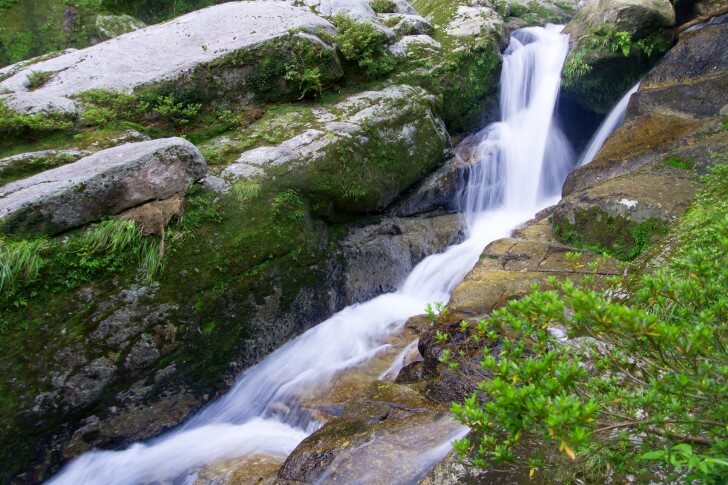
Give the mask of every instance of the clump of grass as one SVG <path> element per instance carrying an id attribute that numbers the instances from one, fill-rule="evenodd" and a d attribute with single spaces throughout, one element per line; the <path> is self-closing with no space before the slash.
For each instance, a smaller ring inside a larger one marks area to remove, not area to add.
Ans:
<path id="1" fill-rule="evenodd" d="M 240 202 L 251 200 L 257 197 L 260 193 L 261 189 L 261 185 L 259 183 L 252 181 L 247 180 L 234 183 L 231 190 L 235 198 Z"/>
<path id="2" fill-rule="evenodd" d="M 98 224 L 84 233 L 82 237 L 82 243 L 91 253 L 104 252 L 113 252 L 122 251 L 133 245 L 137 245 L 141 241 L 142 236 L 135 222 L 131 220 L 111 219 L 107 219 Z"/>
<path id="3" fill-rule="evenodd" d="M 26 87 L 31 90 L 35 90 L 44 85 L 56 74 L 48 71 L 31 71 L 27 76 Z"/>
<path id="4" fill-rule="evenodd" d="M 50 246 L 48 241 L 43 238 L 32 240 L 6 241 L 0 238 L 0 290 L 12 287 L 15 281 L 21 278 L 27 280 L 31 280 L 37 277 L 44 263 L 43 255 L 47 252 Z"/>

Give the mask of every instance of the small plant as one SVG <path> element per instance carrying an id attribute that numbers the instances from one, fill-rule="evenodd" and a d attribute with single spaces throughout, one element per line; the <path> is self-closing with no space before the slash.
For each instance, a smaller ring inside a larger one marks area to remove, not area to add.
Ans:
<path id="1" fill-rule="evenodd" d="M 448 339 L 448 334 L 439 330 L 437 330 L 434 337 L 435 342 L 440 344 L 445 343 Z"/>
<path id="2" fill-rule="evenodd" d="M 366 73 L 368 77 L 374 78 L 383 76 L 393 71 L 396 65 L 396 59 L 385 50 L 389 42 L 385 33 L 375 27 L 372 23 L 364 21 L 358 22 L 343 14 L 338 14 L 332 19 L 338 31 L 336 41 L 339 49 L 346 60 L 357 63 Z"/>
<path id="3" fill-rule="evenodd" d="M 28 74 L 26 83 L 26 87 L 30 90 L 34 90 L 44 85 L 51 79 L 54 77 L 55 73 L 46 71 L 33 71 Z"/>
<path id="4" fill-rule="evenodd" d="M 589 73 L 592 69 L 592 67 L 584 61 L 584 52 L 578 51 L 570 55 L 565 64 L 564 69 L 564 83 L 567 85 L 571 85 L 579 79 Z"/>
<path id="5" fill-rule="evenodd" d="M 584 266 L 581 261 L 582 261 L 582 254 L 578 252 L 568 252 L 564 255 L 567 262 L 570 266 L 572 271 L 576 272 L 576 271 Z"/>
<path id="6" fill-rule="evenodd" d="M 251 200 L 257 197 L 260 193 L 261 189 L 261 185 L 259 183 L 252 181 L 247 180 L 233 183 L 231 189 L 233 195 L 239 202 L 243 202 Z"/>
<path id="7" fill-rule="evenodd" d="M 449 311 L 443 302 L 437 302 L 433 303 L 428 303 L 425 308 L 425 311 L 428 317 L 433 324 L 437 322 L 441 316 L 446 316 L 449 312 Z"/>
<path id="8" fill-rule="evenodd" d="M 664 161 L 665 164 L 671 167 L 682 170 L 692 170 L 695 166 L 695 162 L 692 160 L 677 156 L 668 156 Z"/>
<path id="9" fill-rule="evenodd" d="M 165 120 L 175 125 L 185 125 L 195 118 L 202 108 L 202 104 L 196 103 L 177 102 L 172 94 L 156 98 L 153 102 L 152 111 Z"/>
<path id="10" fill-rule="evenodd" d="M 306 67 L 296 64 L 288 64 L 286 67 L 285 79 L 296 84 L 300 93 L 299 99 L 303 99 L 307 97 L 314 97 L 321 93 L 323 89 L 320 70 L 317 66 L 311 67 Z"/>
<path id="11" fill-rule="evenodd" d="M 0 290 L 6 289 L 13 286 L 16 281 L 21 279 L 26 280 L 32 280 L 36 278 L 44 264 L 43 255 L 49 250 L 49 242 L 42 238 L 33 240 L 7 241 L 0 239 Z"/>
<path id="12" fill-rule="evenodd" d="M 396 11 L 396 4 L 391 0 L 371 0 L 370 5 L 376 13 L 392 13 Z"/>

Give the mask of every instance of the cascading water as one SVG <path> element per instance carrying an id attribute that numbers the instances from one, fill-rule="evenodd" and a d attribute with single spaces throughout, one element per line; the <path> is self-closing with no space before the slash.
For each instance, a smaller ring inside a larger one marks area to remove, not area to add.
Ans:
<path id="1" fill-rule="evenodd" d="M 508 236 L 513 228 L 532 217 L 538 210 L 556 201 L 565 177 L 574 164 L 574 156 L 554 117 L 562 67 L 568 48 L 568 38 L 555 26 L 525 28 L 515 32 L 505 53 L 501 81 L 502 121 L 489 126 L 475 136 L 477 145 L 461 197 L 462 209 L 467 220 L 468 236 L 464 242 L 423 260 L 410 274 L 399 290 L 347 308 L 278 349 L 262 362 L 243 373 L 230 391 L 177 429 L 145 444 L 135 444 L 123 451 L 91 451 L 74 460 L 51 482 L 55 484 L 127 484 L 174 478 L 194 477 L 194 470 L 208 463 L 234 457 L 257 454 L 285 457 L 308 435 L 320 426 L 301 403 L 325 392 L 337 375 L 367 361 L 387 347 L 386 338 L 401 327 L 407 318 L 421 313 L 428 302 L 447 301 L 453 288 L 475 264 L 485 246 L 493 240 Z M 430 465 L 447 453 L 451 436 L 443 436 L 437 447 L 429 451 Z M 402 477 L 404 483 L 415 477 Z"/>
<path id="2" fill-rule="evenodd" d="M 623 96 L 617 104 L 607 116 L 589 142 L 588 146 L 579 159 L 578 166 L 586 165 L 591 162 L 607 139 L 622 122 L 625 117 L 627 108 L 632 95 L 637 92 L 640 83 L 638 82 Z"/>

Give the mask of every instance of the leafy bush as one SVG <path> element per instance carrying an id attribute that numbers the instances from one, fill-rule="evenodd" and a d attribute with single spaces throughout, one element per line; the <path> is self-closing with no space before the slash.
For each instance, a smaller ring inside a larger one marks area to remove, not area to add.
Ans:
<path id="1" fill-rule="evenodd" d="M 80 117 L 81 123 L 86 126 L 104 126 L 110 123 L 122 121 L 139 122 L 150 120 L 181 126 L 186 125 L 195 120 L 202 108 L 202 104 L 179 99 L 173 94 L 148 94 L 138 95 L 121 92 L 110 92 L 99 89 L 93 89 L 79 94 L 78 98 L 83 102 L 83 110 Z"/>
<path id="2" fill-rule="evenodd" d="M 25 114 L 16 112 L 8 107 L 0 100 L 0 138 L 34 137 L 46 133 L 68 129 L 72 126 L 72 122 L 67 118 L 61 115 L 45 114 L 41 113 L 33 114 Z"/>
<path id="3" fill-rule="evenodd" d="M 27 86 L 29 90 L 34 90 L 44 85 L 54 76 L 54 72 L 42 71 L 31 71 L 27 76 L 26 86 Z"/>
<path id="4" fill-rule="evenodd" d="M 395 69 L 396 63 L 394 56 L 387 52 L 388 39 L 385 33 L 375 27 L 372 23 L 364 21 L 358 22 L 343 14 L 338 14 L 332 19 L 338 31 L 336 42 L 339 49 L 346 60 L 357 63 L 366 73 L 368 77 L 375 78 L 383 76 L 390 73 Z"/>
<path id="5" fill-rule="evenodd" d="M 653 477 L 656 467 L 673 472 L 674 476 L 689 482 L 719 483 L 728 473 L 728 238 L 728 167 L 725 157 L 706 179 L 706 185 L 677 230 L 681 245 L 658 271 L 622 287 L 617 284 L 605 292 L 594 289 L 591 277 L 579 283 L 550 281 L 559 291 L 542 291 L 534 288 L 529 296 L 513 302 L 478 323 L 471 337 L 486 344 L 482 366 L 488 377 L 479 384 L 479 393 L 452 407 L 457 418 L 475 431 L 474 437 L 456 442 L 458 452 L 472 454 L 477 465 L 486 466 L 493 461 L 516 460 L 514 450 L 524 439 L 537 438 L 554 445 L 592 480 L 601 480 L 607 472 Z M 548 330 L 554 323 L 566 326 L 572 339 L 562 344 Z M 526 464 L 533 469 L 559 465 L 559 459 L 537 460 L 534 454 Z"/>
<path id="6" fill-rule="evenodd" d="M 396 4 L 391 0 L 371 0 L 370 5 L 375 12 L 380 13 L 391 13 L 395 12 L 396 8 Z"/>

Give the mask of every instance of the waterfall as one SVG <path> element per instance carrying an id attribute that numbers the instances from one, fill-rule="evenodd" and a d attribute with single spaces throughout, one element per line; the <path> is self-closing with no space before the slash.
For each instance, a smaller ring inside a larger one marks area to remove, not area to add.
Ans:
<path id="1" fill-rule="evenodd" d="M 638 90 L 640 83 L 638 82 L 623 96 L 601 124 L 597 131 L 590 140 L 585 151 L 579 159 L 578 166 L 586 165 L 592 161 L 601 147 L 618 126 L 623 122 L 631 96 Z"/>
<path id="2" fill-rule="evenodd" d="M 145 443 L 135 444 L 123 451 L 91 451 L 77 458 L 51 481 L 55 484 L 128 484 L 175 478 L 194 477 L 194 470 L 208 463 L 234 457 L 257 454 L 285 457 L 308 435 L 322 425 L 299 403 L 324 393 L 338 374 L 367 361 L 387 347 L 386 338 L 401 327 L 409 317 L 422 313 L 426 304 L 437 301 L 447 302 L 453 289 L 474 266 L 486 244 L 509 235 L 514 228 L 531 218 L 539 210 L 557 201 L 563 181 L 575 162 L 573 151 L 554 118 L 561 71 L 568 48 L 568 37 L 556 26 L 526 28 L 515 32 L 505 53 L 501 79 L 501 103 L 502 121 L 492 124 L 473 136 L 477 142 L 460 201 L 469 232 L 464 242 L 427 258 L 417 265 L 398 290 L 346 308 L 278 349 L 257 365 L 244 372 L 230 391 L 175 430 Z M 448 452 L 450 437 L 445 436 L 435 452 L 437 460 Z"/>

